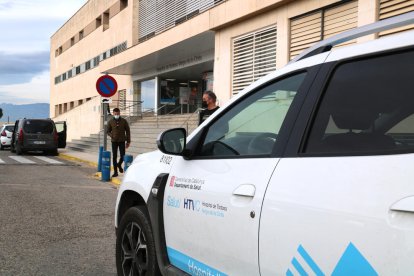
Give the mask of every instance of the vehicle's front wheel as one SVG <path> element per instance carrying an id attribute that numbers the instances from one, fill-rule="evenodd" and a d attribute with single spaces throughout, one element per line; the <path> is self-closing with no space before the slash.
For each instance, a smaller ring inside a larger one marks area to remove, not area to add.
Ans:
<path id="1" fill-rule="evenodd" d="M 116 249 L 116 259 L 118 275 L 160 275 L 156 257 L 155 246 L 151 228 L 146 209 L 142 205 L 129 208 L 122 218 L 117 232 Z"/>

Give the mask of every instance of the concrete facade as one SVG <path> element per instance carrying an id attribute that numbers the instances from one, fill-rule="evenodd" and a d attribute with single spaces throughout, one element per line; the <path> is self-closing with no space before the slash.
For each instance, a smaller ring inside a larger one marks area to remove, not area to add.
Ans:
<path id="1" fill-rule="evenodd" d="M 212 71 L 214 76 L 214 90 L 221 105 L 232 97 L 232 84 L 234 61 L 234 40 L 247 34 L 272 26 L 276 26 L 276 53 L 272 58 L 276 60 L 276 69 L 286 65 L 290 58 L 292 20 L 321 9 L 335 7 L 349 3 L 356 7 L 354 20 L 344 15 L 344 20 L 355 21 L 355 27 L 375 22 L 390 7 L 384 6 L 380 12 L 381 0 L 340 1 L 336 0 L 230 0 L 218 2 L 211 8 L 147 39 L 140 42 L 138 31 L 140 2 L 136 0 L 123 1 L 107 0 L 90 0 L 65 24 L 51 37 L 51 116 L 57 120 L 67 120 L 69 125 L 76 129 L 75 133 L 69 126 L 68 140 L 98 132 L 100 128 L 100 100 L 95 88 L 96 79 L 105 71 L 117 79 L 119 86 L 118 90 L 126 89 L 127 100 L 139 100 L 141 93 L 137 87 L 142 81 L 154 80 L 155 86 L 154 94 L 155 110 L 160 106 L 160 88 L 168 77 L 181 77 L 190 80 L 204 72 Z M 98 66 L 55 85 L 56 76 L 125 41 L 127 42 L 127 49 L 111 57 L 101 61 Z M 109 10 L 109 26 L 106 30 L 104 25 L 94 29 L 93 24 L 94 20 Z M 84 101 L 90 97 L 90 103 L 81 108 L 78 104 L 80 100 Z M 358 39 L 359 42 L 376 38 L 376 34 Z M 78 41 L 79 32 L 84 29 L 84 38 Z M 91 117 L 90 123 L 86 125 L 82 118 Z M 338 32 L 342 31 L 342 23 L 338 23 Z M 69 48 L 73 36 L 75 44 Z M 80 113 L 84 114 L 79 118 Z"/>

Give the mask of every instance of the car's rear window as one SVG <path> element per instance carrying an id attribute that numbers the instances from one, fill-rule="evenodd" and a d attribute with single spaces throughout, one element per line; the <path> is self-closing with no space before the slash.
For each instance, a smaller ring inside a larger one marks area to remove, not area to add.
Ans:
<path id="1" fill-rule="evenodd" d="M 47 134 L 51 134 L 53 131 L 53 126 L 52 122 L 48 121 L 40 120 L 28 120 L 24 122 L 24 124 L 23 128 L 26 133 Z"/>
<path id="2" fill-rule="evenodd" d="M 15 125 L 8 125 L 10 126 L 5 126 L 5 130 L 12 132 L 13 132 L 14 126 Z"/>

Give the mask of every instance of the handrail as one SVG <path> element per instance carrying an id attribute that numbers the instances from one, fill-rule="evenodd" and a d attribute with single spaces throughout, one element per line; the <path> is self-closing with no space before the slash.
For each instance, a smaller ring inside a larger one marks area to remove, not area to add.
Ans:
<path id="1" fill-rule="evenodd" d="M 187 136 L 189 134 L 188 127 L 188 121 L 192 118 L 194 114 L 199 114 L 200 110 L 202 110 L 202 108 L 197 108 L 194 112 L 189 115 L 186 120 L 182 123 L 180 127 L 184 127 L 182 126 L 186 125 Z"/>

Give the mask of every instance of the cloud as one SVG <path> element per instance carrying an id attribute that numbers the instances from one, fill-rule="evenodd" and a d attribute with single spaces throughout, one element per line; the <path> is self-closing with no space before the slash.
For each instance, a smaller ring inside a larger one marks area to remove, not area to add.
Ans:
<path id="1" fill-rule="evenodd" d="M 87 0 L 73 0 L 67 1 L 45 0 L 16 0 L 12 1 L 8 0 L 0 0 L 0 18 L 26 18 L 29 16 L 36 18 L 62 18 L 67 19 L 75 13 Z"/>
<path id="2" fill-rule="evenodd" d="M 14 2 L 12 1 L 0 1 L 0 10 L 8 10 L 12 8 Z"/>
<path id="3" fill-rule="evenodd" d="M 50 94 L 49 92 L 50 86 L 49 72 L 47 71 L 32 78 L 29 82 L 20 84 L 4 85 L 0 85 L 0 103 L 28 104 L 33 103 L 48 103 Z"/>
<path id="4" fill-rule="evenodd" d="M 39 74 L 45 71 L 49 70 L 49 52 L 43 51 L 44 52 L 24 53 L 19 53 L 13 54 L 2 52 L 0 52 L 0 85 L 21 83 L 30 81 L 34 76 Z"/>
<path id="5" fill-rule="evenodd" d="M 86 0 L 73 0 L 67 1 L 45 0 L 0 0 L 0 102 L 5 102 L 19 104 L 43 102 L 49 102 L 50 79 L 49 75 L 50 37 L 80 8 L 88 1 Z"/>

